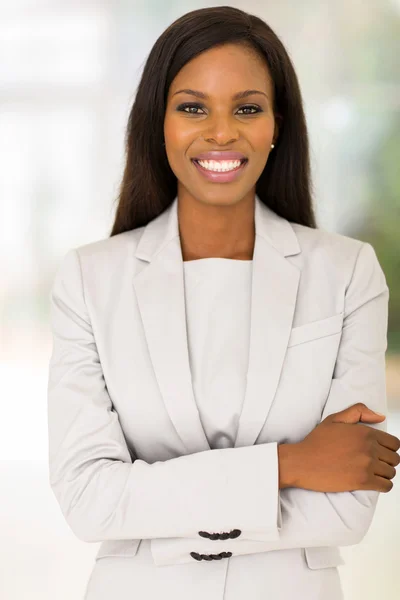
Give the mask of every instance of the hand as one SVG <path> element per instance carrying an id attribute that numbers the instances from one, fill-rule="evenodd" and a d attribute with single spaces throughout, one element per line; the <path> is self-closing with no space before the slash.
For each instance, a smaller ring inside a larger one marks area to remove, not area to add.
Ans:
<path id="1" fill-rule="evenodd" d="M 400 440 L 395 436 L 383 431 L 360 424 L 359 421 L 370 423 L 382 422 L 386 417 L 372 411 L 365 404 L 359 403 L 327 417 L 296 446 L 296 461 L 298 472 L 296 479 L 296 487 L 325 492 L 335 492 L 361 490 L 374 490 L 386 493 L 393 488 L 392 480 L 396 474 L 395 468 L 400 462 L 400 457 L 397 452 L 400 448 Z"/>

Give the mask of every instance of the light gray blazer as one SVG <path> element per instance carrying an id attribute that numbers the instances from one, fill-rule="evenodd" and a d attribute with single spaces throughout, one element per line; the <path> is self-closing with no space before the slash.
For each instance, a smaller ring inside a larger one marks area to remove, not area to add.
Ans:
<path id="1" fill-rule="evenodd" d="M 211 449 L 199 418 L 192 387 L 186 333 L 183 269 L 177 214 L 177 199 L 149 225 L 67 251 L 57 271 L 50 295 L 53 348 L 49 369 L 48 392 L 49 482 L 70 529 L 84 542 L 101 542 L 91 580 L 90 600 L 108 599 L 103 576 L 117 600 L 128 598 L 134 585 L 138 598 L 243 600 L 243 595 L 233 583 L 236 573 L 246 572 L 248 599 L 267 598 L 275 575 L 282 583 L 273 599 L 320 598 L 313 590 L 321 589 L 322 578 L 344 562 L 337 547 L 360 543 L 369 528 L 380 493 L 373 491 L 325 493 L 296 488 L 278 489 L 278 443 L 298 443 L 328 415 L 360 402 L 386 415 L 385 360 L 389 290 L 372 245 L 353 238 L 292 223 L 275 214 L 256 197 L 249 364 L 245 397 L 234 448 Z M 135 567 L 140 541 L 146 546 L 148 572 Z M 256 568 L 269 575 L 262 585 L 257 578 Z M 211 533 L 230 534 L 228 539 L 209 539 Z M 121 574 L 119 557 L 128 568 Z M 386 422 L 372 426 L 386 431 Z"/>

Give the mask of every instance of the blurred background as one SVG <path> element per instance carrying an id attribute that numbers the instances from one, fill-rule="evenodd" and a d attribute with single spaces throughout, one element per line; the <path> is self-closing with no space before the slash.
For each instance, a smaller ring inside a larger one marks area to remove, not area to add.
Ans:
<path id="1" fill-rule="evenodd" d="M 108 236 L 114 214 L 117 189 L 123 170 L 125 126 L 144 63 L 157 37 L 174 19 L 196 8 L 219 4 L 191 0 L 68 0 L 0 0 L 0 266 L 0 371 L 2 386 L 0 433 L 0 598 L 6 600 L 66 600 L 81 598 L 99 544 L 86 544 L 74 537 L 64 520 L 48 483 L 46 392 L 51 343 L 49 324 L 49 292 L 58 263 L 69 249 Z M 400 107 L 400 0 L 301 0 L 247 0 L 228 3 L 263 18 L 282 39 L 294 63 L 302 89 L 310 137 L 318 226 L 372 243 L 384 271 L 390 291 L 387 367 L 388 431 L 400 437 Z M 360 545 L 341 549 L 346 564 L 339 568 L 347 600 L 400 599 L 400 483 L 395 478 L 392 492 L 381 495 L 373 524 Z"/>

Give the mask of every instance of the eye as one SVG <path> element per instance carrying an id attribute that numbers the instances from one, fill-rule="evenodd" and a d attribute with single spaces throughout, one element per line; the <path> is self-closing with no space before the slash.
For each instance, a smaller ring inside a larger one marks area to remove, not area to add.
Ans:
<path id="1" fill-rule="evenodd" d="M 188 111 L 184 109 L 202 109 L 202 105 L 201 105 L 197 103 L 183 103 L 177 107 L 177 110 L 182 112 L 186 112 L 188 114 L 192 114 L 196 115 L 201 113 L 191 111 L 191 110 Z M 259 106 L 255 105 L 250 105 L 250 104 L 242 107 L 238 110 L 254 109 L 256 111 L 254 112 L 241 113 L 245 115 L 245 116 L 255 114 L 259 112 L 262 112 L 262 110 Z"/>
<path id="2" fill-rule="evenodd" d="M 187 108 L 192 109 L 192 108 L 196 109 L 201 108 L 201 105 L 196 103 L 184 103 L 180 105 L 177 108 L 178 111 L 186 112 L 189 114 L 199 114 L 194 112 L 184 110 Z"/>
<path id="3" fill-rule="evenodd" d="M 259 107 L 255 105 L 246 105 L 240 109 L 238 110 L 247 109 L 255 109 L 255 113 L 245 113 L 248 114 L 255 114 L 259 112 L 262 112 L 262 109 Z"/>

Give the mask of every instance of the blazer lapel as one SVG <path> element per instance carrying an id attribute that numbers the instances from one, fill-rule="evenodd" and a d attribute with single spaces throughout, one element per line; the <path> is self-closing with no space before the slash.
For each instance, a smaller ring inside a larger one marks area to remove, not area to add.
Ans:
<path id="1" fill-rule="evenodd" d="M 176 197 L 168 208 L 145 227 L 137 248 L 135 256 L 147 263 L 136 275 L 133 281 L 150 356 L 165 405 L 176 431 L 189 454 L 211 449 L 201 422 L 193 390 L 187 340 L 183 259 L 181 250 Z M 251 322 L 247 386 L 236 439 L 235 447 L 253 445 L 265 422 L 277 388 L 291 329 L 300 274 L 299 269 L 284 258 L 300 252 L 297 238 L 289 222 L 277 215 L 260 201 L 256 195 L 255 212 L 256 239 L 254 248 L 251 305 Z"/>
<path id="2" fill-rule="evenodd" d="M 285 258 L 301 251 L 295 233 L 288 221 L 280 217 L 266 206 L 256 197 L 255 213 L 256 235 L 253 258 L 253 267 L 249 355 L 246 390 L 235 443 L 235 447 L 253 445 L 265 423 L 277 389 L 291 331 L 295 308 L 300 275 L 299 269 Z"/>

